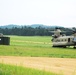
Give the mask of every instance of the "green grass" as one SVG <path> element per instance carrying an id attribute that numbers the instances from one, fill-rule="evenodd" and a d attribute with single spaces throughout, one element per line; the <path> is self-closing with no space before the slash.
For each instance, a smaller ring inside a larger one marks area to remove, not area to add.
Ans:
<path id="1" fill-rule="evenodd" d="M 20 66 L 15 65 L 17 66 L 10 65 L 0 64 L 0 75 L 59 75 L 54 73 L 38 70 L 29 68 L 25 68 Z"/>
<path id="2" fill-rule="evenodd" d="M 69 48 L 53 48 L 52 46 L 51 37 L 49 36 L 10 36 L 10 45 L 8 46 L 4 45 L 0 45 L 0 57 L 1 55 L 8 56 L 23 56 L 38 57 L 52 57 L 67 58 L 76 58 L 76 50 L 71 47 Z"/>
<path id="3" fill-rule="evenodd" d="M 10 36 L 10 45 L 6 46 L 8 45 L 0 45 L 0 56 L 22 56 L 37 57 L 52 57 L 67 58 L 76 58 L 76 50 L 71 47 L 69 48 L 53 48 L 52 46 L 51 37 L 49 36 Z M 29 68 L 25 68 L 20 66 L 15 65 L 17 66 L 8 65 L 0 64 L 0 75 L 58 75 L 53 73 L 52 73 L 38 70 Z"/>

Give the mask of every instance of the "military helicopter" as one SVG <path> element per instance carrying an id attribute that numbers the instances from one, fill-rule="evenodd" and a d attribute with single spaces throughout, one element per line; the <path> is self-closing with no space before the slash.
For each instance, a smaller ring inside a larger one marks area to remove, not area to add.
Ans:
<path id="1" fill-rule="evenodd" d="M 10 37 L 8 37 L 4 36 L 1 32 L 0 35 L 0 45 L 10 45 Z"/>
<path id="2" fill-rule="evenodd" d="M 55 34 L 51 36 L 53 37 L 52 38 L 53 46 L 51 47 L 64 47 L 65 48 L 70 46 L 74 46 L 75 49 L 76 47 L 76 30 L 72 30 L 73 32 L 73 34 L 69 36 L 64 35 L 66 34 L 61 34 L 62 31 L 58 28 L 56 28 L 55 31 L 50 31 Z M 65 31 L 64 30 L 64 32 L 65 32 Z"/>

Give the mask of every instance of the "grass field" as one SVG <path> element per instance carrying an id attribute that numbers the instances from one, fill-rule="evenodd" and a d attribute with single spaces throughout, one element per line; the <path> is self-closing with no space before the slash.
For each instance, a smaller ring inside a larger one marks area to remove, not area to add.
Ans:
<path id="1" fill-rule="evenodd" d="M 67 58 L 76 58 L 76 50 L 71 47 L 69 48 L 53 48 L 52 46 L 51 37 L 49 36 L 10 36 L 10 45 L 9 46 L 1 45 L 0 46 L 0 56 L 3 56 L 1 55 L 6 56 L 23 56 L 38 57 L 52 57 Z"/>
<path id="2" fill-rule="evenodd" d="M 0 75 L 59 75 L 54 73 L 38 70 L 29 68 L 26 68 L 19 66 L 8 65 L 0 64 Z"/>
<path id="3" fill-rule="evenodd" d="M 25 56 L 29 57 L 27 56 L 32 57 L 48 57 L 63 58 L 76 58 L 76 50 L 71 47 L 69 48 L 53 48 L 52 46 L 51 37 L 49 36 L 10 36 L 10 45 L 0 45 L 0 56 Z M 58 75 L 50 72 L 47 72 L 34 69 L 28 68 L 24 68 L 20 66 L 16 66 L 8 65 L 0 64 L 0 75 Z"/>

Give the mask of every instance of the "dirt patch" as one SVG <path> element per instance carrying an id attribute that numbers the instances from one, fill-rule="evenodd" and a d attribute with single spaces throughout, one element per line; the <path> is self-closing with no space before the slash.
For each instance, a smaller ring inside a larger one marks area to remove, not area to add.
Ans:
<path id="1" fill-rule="evenodd" d="M 73 59 L 69 58 L 55 58 L 41 57 L 24 57 L 10 56 L 0 56 L 0 62 L 3 63 L 11 64 L 18 65 L 26 67 L 34 68 L 37 69 L 49 71 L 61 74 L 66 75 L 76 75 L 76 59 L 71 58 Z"/>

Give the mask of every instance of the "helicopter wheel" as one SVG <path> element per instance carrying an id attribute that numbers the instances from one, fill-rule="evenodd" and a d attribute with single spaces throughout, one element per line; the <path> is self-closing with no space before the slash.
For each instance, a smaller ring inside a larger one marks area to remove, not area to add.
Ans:
<path id="1" fill-rule="evenodd" d="M 63 46 L 63 48 L 66 48 L 66 46 Z"/>
<path id="2" fill-rule="evenodd" d="M 51 46 L 54 47 L 56 46 Z"/>
<path id="3" fill-rule="evenodd" d="M 73 48 L 76 49 L 75 45 Z"/>

